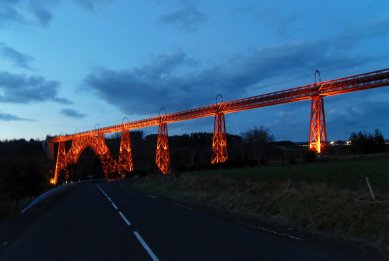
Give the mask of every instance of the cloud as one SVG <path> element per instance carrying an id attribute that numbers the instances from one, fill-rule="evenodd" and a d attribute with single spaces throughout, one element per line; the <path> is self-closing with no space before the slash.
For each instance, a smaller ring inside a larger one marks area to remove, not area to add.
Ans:
<path id="1" fill-rule="evenodd" d="M 248 3 L 250 4 L 245 4 L 238 7 L 233 10 L 232 16 L 236 16 L 245 17 L 250 16 L 258 19 L 263 22 L 266 26 L 270 26 L 276 30 L 279 34 L 283 36 L 288 34 L 291 30 L 295 28 L 296 24 L 302 19 L 302 15 L 298 14 L 295 12 L 289 12 L 287 13 L 280 11 L 280 8 L 268 7 L 263 7 L 258 5 L 258 3 Z"/>
<path id="2" fill-rule="evenodd" d="M 62 109 L 61 111 L 61 115 L 62 114 L 69 117 L 76 118 L 83 118 L 87 115 L 85 114 L 79 113 L 79 112 L 73 109 Z"/>
<path id="3" fill-rule="evenodd" d="M 57 97 L 57 93 L 60 82 L 47 80 L 40 76 L 28 76 L 24 74 L 14 74 L 4 71 L 0 71 L 0 102 L 15 103 L 27 103 L 47 101 L 53 101 L 66 104 L 70 103 L 70 101 L 64 98 Z"/>
<path id="4" fill-rule="evenodd" d="M 53 16 L 52 9 L 57 5 L 67 1 L 65 0 L 2 0 L 0 3 L 0 26 L 4 26 L 12 24 L 37 24 L 43 26 L 45 26 L 52 20 Z M 113 1 L 114 0 L 71 0 L 77 5 L 88 11 L 95 11 L 104 5 Z"/>
<path id="5" fill-rule="evenodd" d="M 373 37 L 375 36 L 379 36 L 388 34 L 389 32 L 389 15 L 385 15 L 387 16 L 381 17 L 366 25 L 367 32 L 366 30 L 365 34 L 366 34 Z M 356 31 L 359 29 L 357 28 L 353 29 Z"/>
<path id="6" fill-rule="evenodd" d="M 370 22 L 360 26 L 350 26 L 344 29 L 341 34 L 342 37 L 337 37 L 333 39 L 333 44 L 339 47 L 343 47 L 347 49 L 351 45 L 364 39 L 369 38 L 374 38 L 389 35 L 389 15 L 385 15 L 387 16 L 380 17 Z"/>
<path id="7" fill-rule="evenodd" d="M 0 111 L 0 121 L 35 121 L 31 119 L 21 118 L 15 115 L 5 113 L 1 113 Z"/>
<path id="8" fill-rule="evenodd" d="M 114 0 L 74 0 L 72 1 L 90 11 L 96 11 L 101 8 L 107 4 L 108 4 Z"/>
<path id="9" fill-rule="evenodd" d="M 378 89 L 359 92 L 341 97 L 335 96 L 330 98 L 326 98 L 325 103 L 327 130 L 328 135 L 334 139 L 347 139 L 352 132 L 357 131 L 366 131 L 370 132 L 377 128 L 385 133 L 389 133 L 389 128 L 386 123 L 385 118 L 385 113 L 389 108 L 389 104 L 385 101 L 388 99 L 389 93 L 387 88 L 380 88 Z M 339 135 L 340 132 L 343 135 Z"/>
<path id="10" fill-rule="evenodd" d="M 74 104 L 73 103 L 73 102 L 65 98 L 60 98 L 56 97 L 52 99 L 52 101 L 66 105 Z"/>
<path id="11" fill-rule="evenodd" d="M 373 56 L 353 55 L 352 49 L 358 45 L 360 41 L 369 37 L 380 37 L 387 33 L 385 29 L 386 19 L 381 18 L 358 29 L 362 32 L 352 39 L 345 37 L 344 33 L 316 41 L 302 41 L 252 50 L 220 61 L 219 65 L 203 67 L 201 62 L 191 58 L 184 52 L 165 53 L 140 66 L 124 70 L 114 70 L 106 68 L 101 68 L 91 71 L 85 78 L 84 83 L 87 89 L 92 91 L 100 98 L 112 105 L 118 107 L 125 115 L 157 115 L 161 107 L 165 107 L 168 113 L 214 103 L 217 92 L 223 94 L 225 100 L 235 99 L 252 95 L 258 93 L 267 93 L 275 90 L 274 86 L 263 86 L 272 81 L 280 82 L 297 77 L 308 73 L 313 82 L 313 73 L 315 69 L 320 69 L 324 77 L 336 69 L 338 75 L 344 71 L 355 68 L 375 60 Z M 309 127 L 310 103 L 307 101 L 280 106 L 264 108 L 251 114 L 245 114 L 244 121 L 240 118 L 234 118 L 236 114 L 228 115 L 228 131 L 236 132 L 248 129 L 256 124 L 268 126 L 279 139 L 287 139 L 306 140 Z M 356 110 L 353 115 L 348 111 L 343 115 L 336 116 L 330 112 L 331 108 L 341 109 L 341 105 L 351 109 L 353 103 L 351 94 L 341 98 L 341 102 L 332 105 L 331 101 L 337 97 L 326 100 L 327 125 L 329 138 L 341 138 L 352 130 L 368 128 L 370 126 L 381 128 L 375 116 L 381 115 L 385 108 L 379 108 L 375 111 L 367 112 L 373 106 L 360 102 L 354 106 Z M 369 117 L 369 126 L 364 126 L 360 118 Z M 212 129 L 208 125 L 202 126 L 196 121 L 197 129 Z M 181 125 L 190 131 L 191 126 Z M 376 102 L 376 95 L 369 102 Z M 289 84 L 284 88 L 297 87 Z M 230 123 L 231 119 L 236 119 L 235 124 Z M 255 121 L 254 125 L 249 119 Z M 360 110 L 362 114 L 357 114 Z"/>
<path id="12" fill-rule="evenodd" d="M 207 16 L 198 9 L 197 1 L 191 0 L 186 0 L 182 1 L 179 1 L 179 8 L 168 14 L 166 14 L 160 17 L 160 21 L 161 21 L 169 25 L 175 26 L 181 29 L 190 30 L 192 31 L 197 30 L 199 25 L 207 20 Z"/>
<path id="13" fill-rule="evenodd" d="M 285 14 L 281 13 L 278 9 L 271 9 L 269 10 L 264 10 L 260 12 L 259 17 L 263 20 L 265 24 L 269 26 L 273 26 L 280 35 L 285 35 L 291 30 L 292 30 L 296 23 L 300 21 L 301 19 L 301 15 L 293 14 L 295 13 Z"/>
<path id="14" fill-rule="evenodd" d="M 271 80 L 280 81 L 311 73 L 316 69 L 326 72 L 336 69 L 337 71 L 354 68 L 375 60 L 378 58 L 350 54 L 350 50 L 362 40 L 369 37 L 378 37 L 389 33 L 389 16 L 379 18 L 356 29 L 350 28 L 335 36 L 315 41 L 303 41 L 262 48 L 237 55 L 212 67 L 200 67 L 201 63 L 188 57 L 186 53 L 181 51 L 159 55 L 147 64 L 135 68 L 124 70 L 113 70 L 105 68 L 95 69 L 86 76 L 84 82 L 87 89 L 91 90 L 99 97 L 129 115 L 140 115 L 157 114 L 161 107 L 165 107 L 170 112 L 196 107 L 214 102 L 216 94 L 220 93 L 224 95 L 224 101 L 253 95 L 253 85 L 255 93 L 259 93 L 261 87 Z M 262 88 L 262 93 L 274 91 L 274 86 Z M 348 37 L 347 32 L 354 38 Z"/>
<path id="15" fill-rule="evenodd" d="M 322 41 L 314 43 L 301 43 L 291 44 L 254 50 L 248 53 L 236 56 L 218 66 L 207 68 L 199 68 L 198 63 L 193 62 L 182 52 L 161 55 L 146 65 L 130 70 L 124 70 L 118 71 L 101 68 L 93 71 L 85 77 L 85 85 L 92 90 L 101 98 L 111 104 L 118 107 L 126 114 L 153 114 L 158 112 L 161 107 L 166 107 L 170 112 L 202 105 L 213 102 L 217 93 L 224 94 L 224 100 L 234 99 L 247 96 L 249 87 L 279 76 L 288 77 L 312 72 L 315 68 L 326 69 L 335 66 L 344 66 L 352 64 L 359 64 L 365 62 L 366 58 L 357 58 L 340 53 L 334 53 L 326 41 Z"/>
<path id="16" fill-rule="evenodd" d="M 8 60 L 14 64 L 15 66 L 26 69 L 32 69 L 30 63 L 36 60 L 32 57 L 24 53 L 22 53 L 18 51 L 13 48 L 8 46 L 3 43 L 0 42 L 0 54 L 3 58 Z"/>

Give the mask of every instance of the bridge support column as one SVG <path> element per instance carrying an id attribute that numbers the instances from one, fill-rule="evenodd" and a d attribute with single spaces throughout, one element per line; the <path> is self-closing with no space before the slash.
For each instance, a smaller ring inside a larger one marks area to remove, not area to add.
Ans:
<path id="1" fill-rule="evenodd" d="M 319 96 L 316 96 L 312 98 L 311 108 L 310 123 L 309 147 L 310 150 L 320 154 L 326 147 L 327 142 L 326 127 L 324 107 L 324 102 L 323 98 Z"/>
<path id="2" fill-rule="evenodd" d="M 168 133 L 167 124 L 165 123 L 160 123 L 158 131 L 158 136 L 156 152 L 156 164 L 159 170 L 162 174 L 168 174 L 170 171 L 170 157 L 168 139 Z"/>
<path id="3" fill-rule="evenodd" d="M 225 118 L 224 113 L 220 112 L 217 112 L 215 116 L 214 123 L 214 129 L 212 143 L 212 151 L 211 164 L 213 164 L 222 163 L 226 161 L 228 157 L 227 148 L 226 129 L 225 124 Z"/>
<path id="4" fill-rule="evenodd" d="M 126 130 L 124 130 L 121 135 L 120 152 L 119 151 L 118 170 L 119 174 L 123 179 L 125 175 L 125 172 L 132 172 L 134 169 L 132 155 L 131 143 L 130 138 L 130 132 Z"/>
<path id="5" fill-rule="evenodd" d="M 116 175 L 117 173 L 118 168 L 116 160 L 113 158 L 105 142 L 104 134 L 100 134 L 95 137 L 95 144 L 94 144 L 97 156 L 98 156 L 101 162 L 101 165 L 105 176 L 108 181 L 117 179 Z"/>
<path id="6" fill-rule="evenodd" d="M 58 181 L 58 177 L 61 171 L 66 168 L 67 163 L 66 158 L 66 151 L 65 142 L 59 142 L 58 147 L 57 157 L 55 169 L 54 176 L 50 181 L 50 182 L 52 185 L 56 185 Z"/>

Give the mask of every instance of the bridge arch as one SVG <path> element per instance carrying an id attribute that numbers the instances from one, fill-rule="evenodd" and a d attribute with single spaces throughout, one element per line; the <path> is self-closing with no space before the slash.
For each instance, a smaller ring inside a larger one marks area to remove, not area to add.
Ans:
<path id="1" fill-rule="evenodd" d="M 100 160 L 104 172 L 105 178 L 109 178 L 110 174 L 117 172 L 117 164 L 105 142 L 104 135 L 93 135 L 91 136 L 81 137 L 72 141 L 72 145 L 67 155 L 67 164 L 77 163 L 80 156 L 85 149 L 85 148 L 89 147 L 93 150 Z"/>
<path id="2" fill-rule="evenodd" d="M 105 143 L 105 137 L 101 134 L 93 135 L 80 137 L 76 139 L 72 140 L 72 144 L 70 149 L 66 154 L 66 150 L 64 144 L 60 145 L 59 151 L 57 156 L 57 164 L 54 178 L 50 183 L 56 184 L 59 174 L 63 170 L 70 164 L 76 164 L 78 161 L 82 153 L 87 147 L 91 148 L 100 160 L 104 175 L 106 179 L 109 179 L 113 174 L 117 172 L 117 162 L 113 157 L 109 149 Z M 62 164 L 58 164 L 60 162 Z"/>

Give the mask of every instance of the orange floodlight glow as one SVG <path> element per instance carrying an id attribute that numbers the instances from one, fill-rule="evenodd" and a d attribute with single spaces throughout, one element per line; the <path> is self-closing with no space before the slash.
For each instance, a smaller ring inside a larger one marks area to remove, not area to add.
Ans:
<path id="1" fill-rule="evenodd" d="M 118 162 L 114 159 L 105 143 L 104 134 L 126 131 L 159 125 L 156 153 L 156 163 L 161 173 L 168 174 L 170 161 L 167 126 L 168 123 L 179 122 L 194 119 L 215 116 L 214 131 L 212 146 L 212 164 L 227 161 L 227 152 L 226 131 L 224 114 L 233 113 L 262 107 L 307 100 L 312 100 L 310 120 L 309 149 L 318 153 L 322 153 L 326 146 L 327 140 L 326 127 L 324 111 L 324 97 L 387 86 L 389 85 L 389 69 L 382 70 L 326 81 L 320 82 L 286 90 L 218 103 L 178 112 L 153 117 L 136 121 L 124 123 L 69 135 L 57 136 L 47 141 L 52 144 L 59 143 L 54 177 L 50 180 L 50 184 L 56 184 L 60 173 L 70 163 L 76 163 L 81 153 L 87 146 L 91 147 L 100 158 L 105 175 L 108 180 L 115 173 L 122 170 L 133 171 L 129 134 L 122 137 L 120 156 Z M 72 146 L 67 154 L 65 147 L 65 141 L 72 141 Z M 50 154 L 53 148 L 50 144 L 49 149 Z"/>
<path id="2" fill-rule="evenodd" d="M 117 168 L 118 168 L 119 175 L 123 178 L 125 177 L 125 172 L 132 172 L 134 169 L 133 161 L 132 157 L 132 153 L 130 137 L 130 132 L 125 130 L 122 132 L 121 139 L 119 155 L 119 159 Z"/>
<path id="3" fill-rule="evenodd" d="M 155 161 L 158 168 L 161 173 L 166 175 L 166 174 L 170 173 L 170 156 L 168 140 L 168 133 L 167 124 L 163 122 L 159 126 L 158 132 L 158 136 L 156 152 L 156 161 Z"/>
<path id="4" fill-rule="evenodd" d="M 223 162 L 227 161 L 228 156 L 227 149 L 226 129 L 225 124 L 225 117 L 223 113 L 219 112 L 215 114 L 214 125 L 214 129 L 212 143 L 212 151 L 211 164 L 223 163 Z"/>
<path id="5" fill-rule="evenodd" d="M 312 98 L 311 108 L 310 125 L 309 145 L 309 149 L 315 152 L 320 154 L 326 147 L 327 143 L 326 126 L 324 108 L 324 102 L 323 98 L 319 96 L 316 96 Z"/>

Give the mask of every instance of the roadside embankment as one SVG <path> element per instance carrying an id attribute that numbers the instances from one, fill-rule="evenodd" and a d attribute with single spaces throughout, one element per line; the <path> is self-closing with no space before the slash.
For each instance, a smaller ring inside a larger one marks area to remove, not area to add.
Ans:
<path id="1" fill-rule="evenodd" d="M 258 168 L 226 170 L 213 170 L 183 173 L 179 175 L 159 176 L 149 176 L 132 180 L 129 185 L 135 189 L 180 201 L 205 207 L 236 216 L 250 222 L 277 224 L 306 233 L 337 239 L 362 243 L 384 251 L 389 251 L 389 158 L 374 158 L 329 162 L 320 162 L 288 166 L 271 166 Z M 368 176 L 374 194 L 375 200 L 373 200 L 366 181 Z"/>

